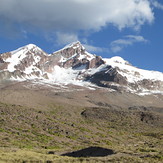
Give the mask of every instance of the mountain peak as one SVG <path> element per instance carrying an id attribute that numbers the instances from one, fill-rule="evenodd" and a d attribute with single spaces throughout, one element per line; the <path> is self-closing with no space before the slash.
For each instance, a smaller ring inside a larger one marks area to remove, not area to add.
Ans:
<path id="1" fill-rule="evenodd" d="M 57 54 L 58 56 L 58 54 L 66 58 L 69 58 L 73 56 L 79 54 L 77 55 L 82 54 L 80 55 L 85 54 L 85 51 L 86 53 L 84 46 L 79 42 L 81 41 L 77 41 L 75 42 L 74 42 L 65 46 L 65 47 L 53 53 L 55 56 Z"/>
<path id="2" fill-rule="evenodd" d="M 43 50 L 36 45 L 34 44 L 28 44 L 23 47 L 22 48 L 22 49 L 33 50 L 31 49 L 36 49 L 40 51 L 41 51 Z"/>
<path id="3" fill-rule="evenodd" d="M 46 55 L 46 51 L 45 53 L 41 48 L 34 44 L 28 44 L 24 46 L 19 48 L 16 50 L 12 51 L 12 54 L 17 54 L 15 53 L 19 54 L 23 54 L 28 53 L 28 52 L 37 54 L 41 53 L 45 55 Z"/>
<path id="4" fill-rule="evenodd" d="M 34 49 L 34 50 L 38 49 L 37 50 L 41 51 L 41 49 L 39 47 L 34 44 L 28 44 L 26 45 L 21 47 L 13 51 L 12 50 L 12 54 L 18 53 L 19 52 L 23 54 L 24 53 Z"/>
<path id="5" fill-rule="evenodd" d="M 63 49 L 73 48 L 74 49 L 81 48 L 79 49 L 85 50 L 84 46 L 82 45 L 80 41 L 75 41 L 77 42 L 73 42 L 65 46 Z"/>
<path id="6" fill-rule="evenodd" d="M 115 56 L 110 59 L 110 60 L 117 63 L 127 65 L 130 63 L 122 58 L 123 57 L 117 56 Z"/>
<path id="7" fill-rule="evenodd" d="M 33 48 L 38 47 L 34 44 L 28 44 L 23 47 L 31 48 L 29 49 Z"/>

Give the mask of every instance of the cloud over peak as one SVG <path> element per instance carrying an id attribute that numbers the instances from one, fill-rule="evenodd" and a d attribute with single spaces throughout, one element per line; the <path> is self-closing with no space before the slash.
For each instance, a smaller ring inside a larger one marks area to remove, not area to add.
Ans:
<path id="1" fill-rule="evenodd" d="M 112 42 L 111 41 L 110 48 L 113 53 L 116 53 L 120 51 L 129 46 L 133 45 L 134 43 L 138 43 L 143 42 L 141 43 L 146 43 L 149 41 L 147 40 L 142 36 L 132 35 L 128 35 L 124 37 L 124 38 L 116 40 Z"/>
<path id="2" fill-rule="evenodd" d="M 28 26 L 29 27 L 36 27 L 42 30 L 51 30 L 62 31 L 66 32 L 66 31 L 70 32 L 82 30 L 99 30 L 103 27 L 109 24 L 113 24 L 120 29 L 127 27 L 138 29 L 142 25 L 145 23 L 151 23 L 154 18 L 152 10 L 150 4 L 150 0 L 27 0 L 29 1 L 21 0 L 0 0 L 0 23 L 3 20 L 8 20 L 5 22 L 15 23 Z"/>

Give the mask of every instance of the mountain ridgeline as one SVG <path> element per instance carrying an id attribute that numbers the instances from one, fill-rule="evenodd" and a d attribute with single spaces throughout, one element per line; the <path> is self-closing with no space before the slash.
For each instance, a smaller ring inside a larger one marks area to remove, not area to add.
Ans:
<path id="1" fill-rule="evenodd" d="M 113 90 L 124 91 L 134 93 L 147 94 L 152 93 L 163 93 L 163 73 L 159 72 L 143 70 L 135 67 L 120 57 L 107 58 L 103 58 L 99 56 L 91 54 L 84 48 L 80 42 L 75 42 L 52 54 L 48 54 L 44 51 L 35 45 L 31 44 L 25 46 L 18 49 L 14 51 L 9 52 L 0 54 L 0 81 L 9 80 L 15 80 L 17 81 L 26 80 L 30 81 L 35 80 L 49 82 L 53 84 L 71 85 L 75 85 L 86 86 L 91 85 L 95 88 L 108 88 Z"/>

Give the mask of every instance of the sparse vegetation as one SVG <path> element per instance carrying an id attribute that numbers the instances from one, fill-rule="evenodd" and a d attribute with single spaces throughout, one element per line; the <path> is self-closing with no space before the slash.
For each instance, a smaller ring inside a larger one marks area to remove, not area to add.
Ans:
<path id="1" fill-rule="evenodd" d="M 162 150 L 163 144 L 163 130 L 162 128 L 163 124 L 162 113 L 143 111 L 139 109 L 137 110 L 129 110 L 127 105 L 121 105 L 123 100 L 124 101 L 132 103 L 137 98 L 137 103 L 140 102 L 140 97 L 131 97 L 133 95 L 125 95 L 125 99 L 113 92 L 113 94 L 107 93 L 104 95 L 103 91 L 92 95 L 92 92 L 81 92 L 80 97 L 78 93 L 70 92 L 57 93 L 47 90 L 39 90 L 35 91 L 31 90 L 24 90 L 24 87 L 11 86 L 1 90 L 0 99 L 0 162 L 47 162 L 62 163 L 67 162 L 71 163 L 86 162 L 94 163 L 99 162 L 151 162 L 163 162 L 163 154 Z M 103 157 L 74 157 L 62 156 L 62 154 L 88 148 L 89 147 L 99 147 L 109 149 L 114 151 L 114 154 Z M 149 100 L 151 103 L 151 98 Z"/>
<path id="2" fill-rule="evenodd" d="M 0 140 L 1 144 L 0 153 L 0 159 L 2 162 L 9 161 L 13 162 L 34 161 L 38 161 L 73 162 L 89 161 L 90 162 L 105 162 L 106 160 L 126 162 L 132 161 L 133 162 L 140 162 L 143 160 L 155 162 L 163 161 L 162 154 L 162 128 L 157 124 L 152 124 L 143 122 L 138 119 L 134 118 L 134 125 L 132 122 L 134 115 L 129 113 L 131 117 L 128 116 L 127 121 L 124 117 L 124 113 L 109 111 L 111 118 L 107 118 L 106 113 L 104 119 L 98 117 L 104 113 L 97 108 L 85 116 L 82 113 L 84 109 L 86 114 L 86 110 L 91 108 L 78 107 L 53 105 L 54 107 L 54 112 L 52 105 L 45 111 L 39 111 L 38 109 L 30 108 L 18 105 L 13 105 L 2 103 L 0 103 L 1 120 L 0 127 Z M 73 158 L 59 155 L 67 150 L 82 149 L 90 146 L 99 146 L 115 150 L 116 154 L 114 156 L 110 156 L 103 158 Z M 48 150 L 53 150 L 54 154 L 52 155 L 48 154 Z M 93 113 L 98 109 L 98 114 Z M 72 112 L 68 112 L 70 108 Z M 153 127 L 153 125 L 157 125 L 157 127 Z M 143 129 L 143 132 L 139 132 Z"/>

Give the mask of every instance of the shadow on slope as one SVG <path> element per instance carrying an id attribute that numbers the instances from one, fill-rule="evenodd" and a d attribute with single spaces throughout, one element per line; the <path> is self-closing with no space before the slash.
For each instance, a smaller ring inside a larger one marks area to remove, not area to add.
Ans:
<path id="1" fill-rule="evenodd" d="M 62 156 L 78 157 L 102 157 L 114 154 L 114 151 L 113 150 L 99 147 L 89 147 L 84 149 L 83 149 L 76 151 L 75 151 L 68 153 L 62 154 Z"/>

